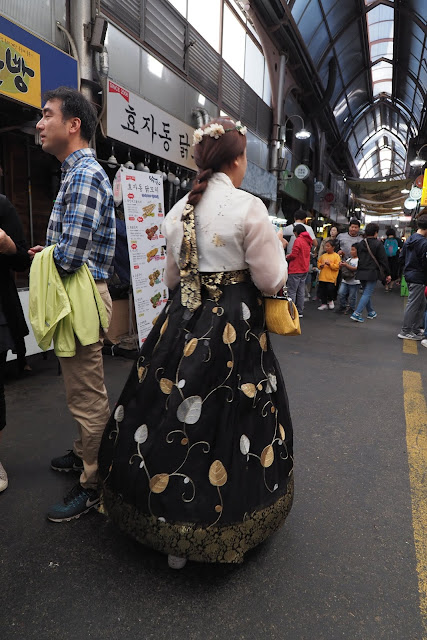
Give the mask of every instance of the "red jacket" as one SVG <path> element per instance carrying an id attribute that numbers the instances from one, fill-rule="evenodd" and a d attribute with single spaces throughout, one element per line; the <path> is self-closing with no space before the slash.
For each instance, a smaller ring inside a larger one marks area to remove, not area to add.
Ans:
<path id="1" fill-rule="evenodd" d="M 312 239 L 307 231 L 303 231 L 296 239 L 293 245 L 291 253 L 287 256 L 288 266 L 288 271 L 290 274 L 295 273 L 306 273 L 309 271 L 310 261 L 310 252 L 312 244 Z"/>

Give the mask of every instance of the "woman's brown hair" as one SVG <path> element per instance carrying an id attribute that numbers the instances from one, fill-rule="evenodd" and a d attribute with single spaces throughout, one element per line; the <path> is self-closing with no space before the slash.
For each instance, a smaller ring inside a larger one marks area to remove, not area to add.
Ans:
<path id="1" fill-rule="evenodd" d="M 220 124 L 227 131 L 217 139 L 208 135 L 204 136 L 200 142 L 194 146 L 194 158 L 199 170 L 194 180 L 192 189 L 189 194 L 188 199 L 189 204 L 196 206 L 200 200 L 207 186 L 209 180 L 214 173 L 219 171 L 221 167 L 230 163 L 244 152 L 246 147 L 246 135 L 239 133 L 235 127 L 235 122 L 230 118 L 221 117 L 213 119 L 207 124 L 200 128 L 203 130 L 212 124 Z"/>

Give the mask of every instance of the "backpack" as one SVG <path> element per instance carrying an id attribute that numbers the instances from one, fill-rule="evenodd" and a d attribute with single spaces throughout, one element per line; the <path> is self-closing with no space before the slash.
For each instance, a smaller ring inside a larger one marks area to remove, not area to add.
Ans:
<path id="1" fill-rule="evenodd" d="M 398 242 L 395 238 L 389 239 L 389 238 L 385 240 L 384 245 L 385 250 L 388 257 L 393 257 L 397 255 L 399 248 Z"/>

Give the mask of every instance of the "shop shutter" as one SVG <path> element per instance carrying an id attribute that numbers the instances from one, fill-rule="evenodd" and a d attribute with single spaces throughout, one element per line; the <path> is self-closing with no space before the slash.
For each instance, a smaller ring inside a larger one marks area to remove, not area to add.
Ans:
<path id="1" fill-rule="evenodd" d="M 188 78 L 202 91 L 206 91 L 207 95 L 215 101 L 218 100 L 219 72 L 220 72 L 220 56 L 190 25 L 189 32 L 189 43 L 193 43 L 188 48 Z"/>
<path id="2" fill-rule="evenodd" d="M 231 115 L 241 120 L 241 89 L 242 81 L 238 74 L 234 72 L 230 66 L 227 63 L 223 62 L 222 75 L 222 109 Z"/>
<path id="3" fill-rule="evenodd" d="M 241 97 L 242 95 L 241 104 L 241 109 L 240 113 L 242 122 L 246 125 L 251 129 L 255 131 L 257 127 L 257 109 L 258 97 L 256 93 L 251 89 L 247 83 L 242 82 Z"/>
<path id="4" fill-rule="evenodd" d="M 142 0 L 127 0 L 124 2 L 121 0 L 101 0 L 101 9 L 107 12 L 117 19 L 117 21 L 125 26 L 133 34 L 140 38 L 142 29 L 141 12 L 141 8 Z"/>
<path id="5" fill-rule="evenodd" d="M 262 99 L 258 97 L 257 121 L 257 125 L 256 130 L 259 136 L 268 142 L 271 134 L 272 118 L 272 110 Z"/>
<path id="6" fill-rule="evenodd" d="M 177 14 L 169 4 L 163 0 L 146 0 L 145 7 L 145 24 L 144 39 L 147 44 L 178 68 L 183 70 L 185 61 L 186 21 Z"/>

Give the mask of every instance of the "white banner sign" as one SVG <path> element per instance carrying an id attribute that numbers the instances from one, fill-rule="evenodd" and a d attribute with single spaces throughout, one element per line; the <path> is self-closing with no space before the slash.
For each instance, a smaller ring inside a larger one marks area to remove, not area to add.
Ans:
<path id="1" fill-rule="evenodd" d="M 193 170 L 197 170 L 192 153 L 193 149 L 192 145 L 193 127 L 186 124 L 145 100 L 109 80 L 107 98 L 107 135 L 112 138 L 124 143 L 165 159 L 173 163 L 184 166 Z"/>
<path id="2" fill-rule="evenodd" d="M 131 170 L 121 167 L 121 182 L 123 190 L 123 198 L 128 244 L 139 344 L 143 343 L 148 335 L 167 300 L 168 292 L 163 280 L 166 257 L 164 237 L 161 232 L 161 226 L 164 219 L 163 184 L 162 177 L 154 174 Z"/>

